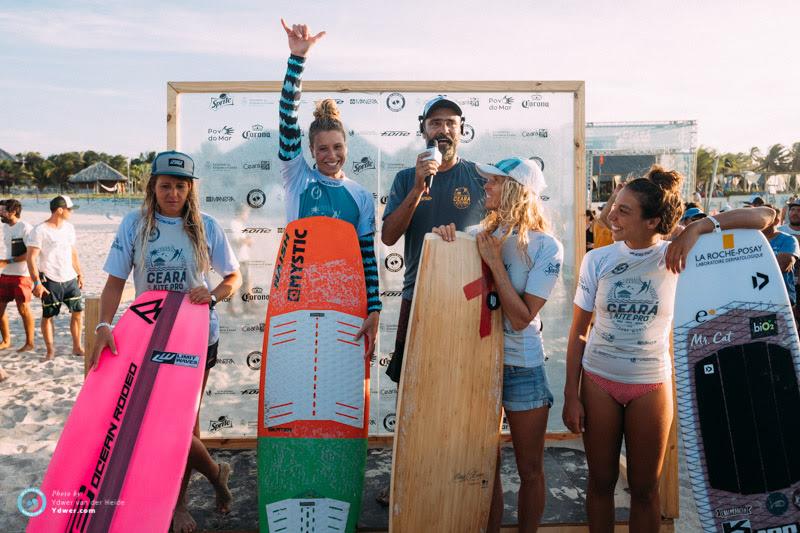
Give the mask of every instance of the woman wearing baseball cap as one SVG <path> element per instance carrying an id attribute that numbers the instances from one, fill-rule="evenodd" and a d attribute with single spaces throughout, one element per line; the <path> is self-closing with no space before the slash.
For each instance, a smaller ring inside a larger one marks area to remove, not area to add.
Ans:
<path id="1" fill-rule="evenodd" d="M 166 290 L 188 293 L 191 303 L 209 306 L 210 319 L 209 342 L 202 394 L 211 368 L 216 364 L 219 345 L 219 320 L 214 307 L 217 301 L 229 297 L 241 284 L 239 264 L 220 224 L 213 217 L 200 212 L 193 160 L 186 154 L 176 151 L 160 152 L 154 159 L 144 201 L 140 210 L 128 214 L 121 223 L 104 266 L 108 278 L 100 299 L 100 321 L 95 330 L 95 349 L 89 356 L 90 368 L 99 362 L 99 355 L 106 346 L 116 355 L 111 323 L 117 310 L 127 277 L 132 271 L 137 296 L 148 290 Z M 216 507 L 219 513 L 228 513 L 233 499 L 227 485 L 231 469 L 228 463 L 215 463 L 199 437 L 199 422 L 196 421 L 186 469 L 173 516 L 172 529 L 175 533 L 191 533 L 198 527 L 186 508 L 185 495 L 192 469 L 203 474 L 213 485 L 216 495 Z M 223 277 L 222 281 L 213 288 L 209 278 L 210 267 Z"/>
<path id="2" fill-rule="evenodd" d="M 345 220 L 355 227 L 361 251 L 367 294 L 367 316 L 356 338 L 366 335 L 368 343 L 367 358 L 373 355 L 381 307 L 378 283 L 378 270 L 374 250 L 375 210 L 372 194 L 356 182 L 346 177 L 343 168 L 347 158 L 346 133 L 335 101 L 329 98 L 318 102 L 308 132 L 309 145 L 315 164 L 312 169 L 302 156 L 301 130 L 298 124 L 298 112 L 301 95 L 301 78 L 308 53 L 312 46 L 324 36 L 325 31 L 312 36 L 307 25 L 295 24 L 290 28 L 282 18 L 281 23 L 287 35 L 290 53 L 279 106 L 279 158 L 281 162 L 281 174 L 284 182 L 287 222 L 310 216 L 326 216 Z"/>
<path id="3" fill-rule="evenodd" d="M 479 227 L 467 229 L 476 235 L 478 251 L 492 272 L 503 312 L 504 338 L 503 406 L 509 423 L 521 483 L 518 500 L 519 531 L 535 531 L 543 513 L 545 497 L 543 466 L 544 439 L 549 411 L 554 399 L 549 387 L 544 367 L 545 353 L 542 340 L 539 313 L 557 282 L 563 259 L 563 248 L 560 242 L 550 234 L 538 198 L 546 186 L 543 174 L 536 162 L 511 157 L 492 165 L 477 164 L 477 171 L 488 180 L 485 185 L 487 215 Z M 503 509 L 502 487 L 499 473 L 500 463 L 498 459 L 488 532 L 499 531 Z M 437 227 L 432 230 L 446 241 L 455 240 L 455 225 Z"/>

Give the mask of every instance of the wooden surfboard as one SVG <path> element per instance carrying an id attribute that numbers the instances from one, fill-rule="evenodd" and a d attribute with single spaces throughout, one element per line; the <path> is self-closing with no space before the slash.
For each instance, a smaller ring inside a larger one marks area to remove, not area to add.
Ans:
<path id="1" fill-rule="evenodd" d="M 700 521 L 706 532 L 797 532 L 800 528 L 800 394 L 797 384 L 800 373 L 800 346 L 787 292 L 777 262 L 766 238 L 756 230 L 736 230 L 702 236 L 690 252 L 686 269 L 680 276 L 676 293 L 674 339 L 677 400 L 687 462 Z"/>
<path id="2" fill-rule="evenodd" d="M 354 340 L 366 314 L 366 291 L 361 255 L 355 228 L 345 221 L 323 217 L 311 217 L 293 221 L 285 229 L 275 266 L 266 320 L 260 381 L 258 443 L 259 530 L 274 533 L 355 532 L 360 509 L 366 460 L 369 398 L 369 362 L 365 358 L 365 339 Z"/>
<path id="3" fill-rule="evenodd" d="M 107 348 L 102 352 L 97 369 L 89 372 L 68 418 L 40 489 L 45 499 L 41 514 L 29 521 L 27 532 L 71 532 L 94 533 L 141 531 L 167 531 L 180 488 L 199 404 L 207 351 L 209 322 L 209 306 L 191 304 L 185 294 L 151 290 L 139 296 L 120 319 L 113 332 L 118 354 L 114 357 Z"/>
<path id="4" fill-rule="evenodd" d="M 396 533 L 431 531 L 474 532 L 485 531 L 493 487 L 501 414 L 503 335 L 501 311 L 489 309 L 487 300 L 493 297 L 489 272 L 480 259 L 474 237 L 457 231 L 457 241 L 448 243 L 433 234 L 425 235 L 410 317 L 400 388 L 393 455 L 389 531 Z"/>

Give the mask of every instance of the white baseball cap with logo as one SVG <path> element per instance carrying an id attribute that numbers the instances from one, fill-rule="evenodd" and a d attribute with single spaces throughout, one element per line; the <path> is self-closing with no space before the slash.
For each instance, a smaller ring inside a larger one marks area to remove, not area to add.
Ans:
<path id="1" fill-rule="evenodd" d="M 152 164 L 151 171 L 151 175 L 165 175 L 195 179 L 198 177 L 194 175 L 194 162 L 191 157 L 184 153 L 176 151 L 167 151 L 157 154 Z"/>
<path id="2" fill-rule="evenodd" d="M 493 175 L 508 177 L 515 181 L 524 187 L 531 189 L 535 194 L 540 194 L 547 186 L 542 170 L 534 160 L 526 160 L 518 158 L 506 158 L 494 164 L 475 164 L 479 174 L 487 178 Z"/>

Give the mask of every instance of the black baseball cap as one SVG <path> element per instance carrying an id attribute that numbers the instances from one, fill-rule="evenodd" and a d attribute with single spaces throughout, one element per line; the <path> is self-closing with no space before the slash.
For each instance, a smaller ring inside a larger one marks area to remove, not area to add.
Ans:
<path id="1" fill-rule="evenodd" d="M 158 154 L 155 158 L 152 164 L 151 171 L 151 175 L 165 175 L 195 179 L 197 178 L 194 173 L 194 162 L 191 157 L 184 153 L 176 151 L 166 151 Z"/>
<path id="2" fill-rule="evenodd" d="M 60 195 L 51 200 L 50 204 L 50 208 L 51 212 L 56 210 L 58 208 L 64 208 L 72 210 L 79 208 L 74 204 L 70 197 L 66 195 Z"/>

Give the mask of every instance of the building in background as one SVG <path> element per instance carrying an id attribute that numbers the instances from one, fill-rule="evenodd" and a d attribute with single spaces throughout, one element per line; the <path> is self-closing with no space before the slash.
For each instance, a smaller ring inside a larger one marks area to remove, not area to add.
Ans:
<path id="1" fill-rule="evenodd" d="M 617 183 L 631 176 L 641 176 L 654 164 L 659 164 L 667 168 L 678 170 L 687 178 L 683 186 L 683 196 L 688 199 L 695 189 L 696 173 L 697 125 L 695 120 L 658 122 L 590 122 L 586 124 L 586 158 L 587 190 L 590 202 L 605 202 Z"/>

